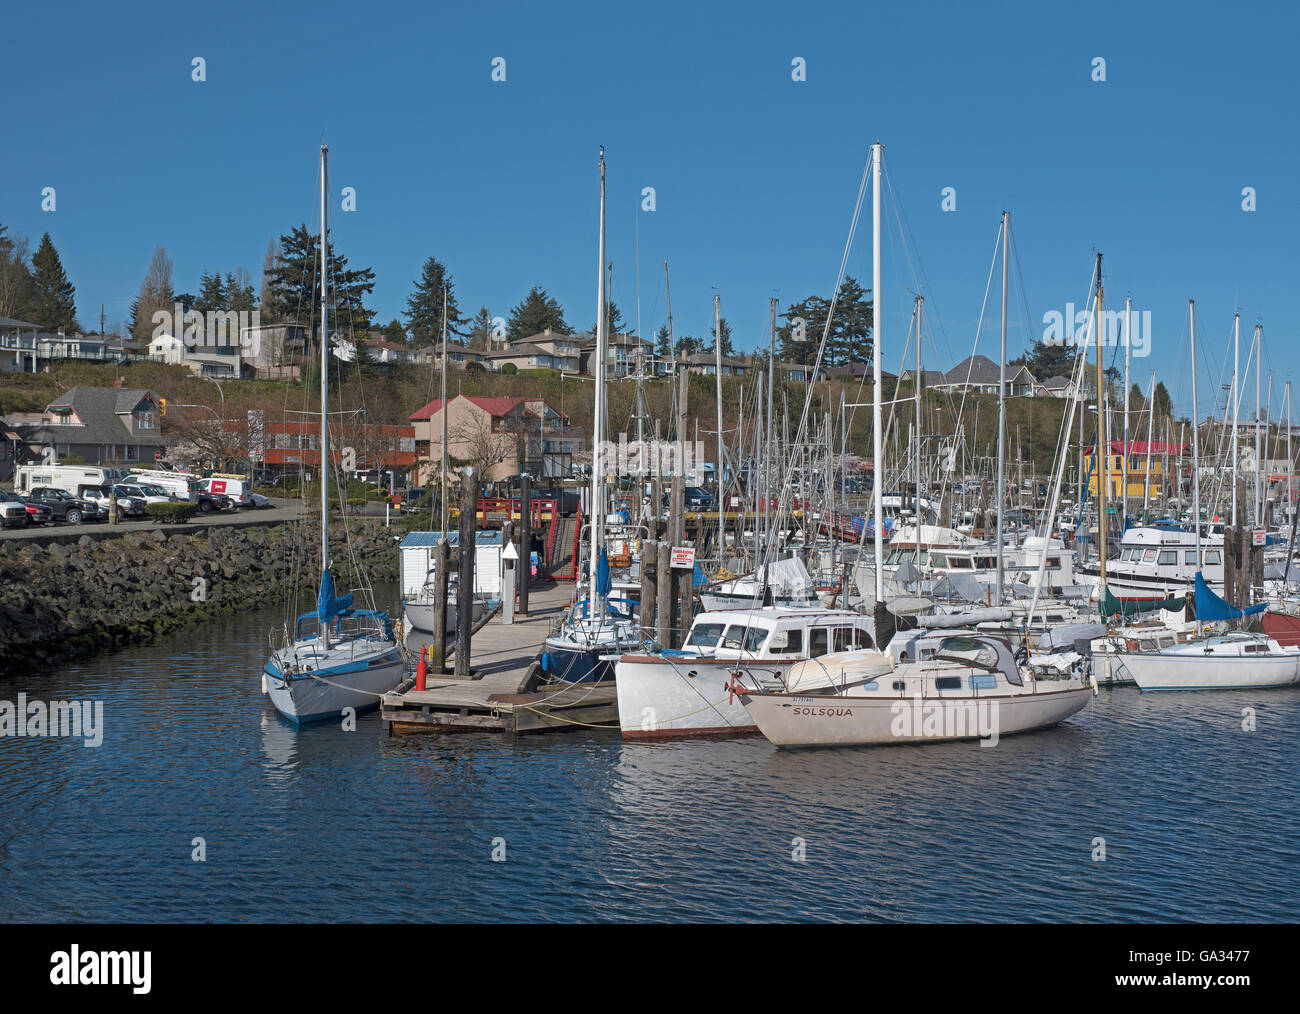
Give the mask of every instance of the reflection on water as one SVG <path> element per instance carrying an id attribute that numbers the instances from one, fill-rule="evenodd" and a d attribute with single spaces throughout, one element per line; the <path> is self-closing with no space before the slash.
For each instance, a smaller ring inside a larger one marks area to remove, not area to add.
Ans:
<path id="1" fill-rule="evenodd" d="M 898 920 L 1294 920 L 1300 913 L 1292 875 L 1300 826 L 1294 811 L 1300 691 L 1146 695 L 1127 689 L 1104 691 L 1086 711 L 1054 731 L 1003 739 L 994 750 L 963 742 L 869 750 L 777 751 L 760 738 L 679 743 L 625 743 L 615 735 L 582 731 L 516 740 L 488 734 L 390 739 L 372 712 L 350 733 L 334 722 L 297 731 L 278 718 L 260 691 L 266 616 L 224 619 L 151 646 L 72 665 L 45 683 L 0 683 L 0 700 L 24 690 L 50 698 L 104 700 L 106 739 L 99 750 L 52 739 L 0 739 L 0 916 L 12 920 Z M 1257 732 L 1242 732 L 1243 708 L 1254 708 Z M 205 840 L 207 862 L 191 861 L 194 838 Z M 1091 861 L 1096 838 L 1105 838 L 1106 862 Z M 496 840 L 504 838 L 505 862 L 491 861 Z"/>

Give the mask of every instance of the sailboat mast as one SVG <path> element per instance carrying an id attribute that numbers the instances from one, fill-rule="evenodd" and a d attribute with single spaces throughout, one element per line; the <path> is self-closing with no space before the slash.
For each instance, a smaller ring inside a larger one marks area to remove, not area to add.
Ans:
<path id="1" fill-rule="evenodd" d="M 441 537 L 446 538 L 448 519 L 448 424 L 447 385 L 447 290 L 444 286 L 441 365 L 440 369 L 441 381 L 441 493 L 440 497 L 441 513 Z"/>
<path id="2" fill-rule="evenodd" d="M 1155 371 L 1153 369 L 1147 394 L 1149 415 L 1148 422 L 1147 442 L 1148 450 L 1144 459 L 1144 481 L 1143 514 L 1142 524 L 1145 524 L 1149 508 L 1151 458 L 1153 434 L 1154 404 Z"/>
<path id="3" fill-rule="evenodd" d="M 1234 365 L 1232 381 L 1232 395 L 1233 407 L 1230 451 L 1232 475 L 1231 506 L 1231 525 L 1235 528 L 1238 522 L 1237 484 L 1238 466 L 1238 437 L 1237 432 L 1239 413 L 1240 392 L 1239 377 L 1239 312 L 1234 314 Z"/>
<path id="4" fill-rule="evenodd" d="M 1255 389 L 1256 400 L 1255 413 L 1255 474 L 1253 482 L 1255 497 L 1255 524 L 1257 528 L 1263 525 L 1262 497 L 1263 487 L 1263 470 L 1264 462 L 1261 456 L 1261 407 L 1262 325 L 1256 324 L 1254 332 Z"/>
<path id="5" fill-rule="evenodd" d="M 329 345 L 328 312 L 327 186 L 327 163 L 328 145 L 321 145 L 320 152 L 321 183 L 320 200 L 321 233 L 320 237 L 321 259 L 321 332 L 320 343 L 321 365 L 320 389 L 321 403 L 321 454 L 320 458 L 321 478 L 321 566 L 323 574 L 329 565 L 328 530 L 328 503 L 329 445 L 328 422 L 328 365 Z M 327 635 L 324 624 L 321 631 Z"/>
<path id="6" fill-rule="evenodd" d="M 592 512 L 591 541 L 589 564 L 589 584 L 590 616 L 599 623 L 603 616 L 603 605 L 600 600 L 597 570 L 600 550 L 603 545 L 604 513 L 602 498 L 603 470 L 603 452 L 605 437 L 604 405 L 606 376 L 607 318 L 605 276 L 605 197 L 606 183 L 604 149 L 601 145 L 599 161 L 600 195 L 598 277 L 598 309 L 596 331 L 595 397 L 591 508 Z"/>
<path id="7" fill-rule="evenodd" d="M 1097 442 L 1094 462 L 1099 491 L 1098 502 L 1098 538 L 1100 583 L 1099 590 L 1099 599 L 1104 596 L 1106 577 L 1107 547 L 1107 506 L 1110 469 L 1108 434 L 1106 430 L 1106 392 L 1104 384 L 1102 318 L 1103 292 L 1101 267 L 1102 255 L 1098 252 L 1096 264 L 1096 303 L 1094 321 L 1096 335 L 1097 432 Z"/>
<path id="8" fill-rule="evenodd" d="M 723 557 L 725 539 L 723 505 L 724 481 L 723 413 L 722 394 L 722 337 L 720 311 L 720 296 L 715 293 L 715 354 L 717 413 L 717 468 L 716 479 L 718 523 L 718 545 L 717 552 L 720 565 Z"/>
<path id="9" fill-rule="evenodd" d="M 1002 271 L 998 409 L 997 488 L 995 599 L 994 605 L 1002 606 L 1004 585 L 1003 540 L 1005 490 L 1006 370 L 1008 271 L 1007 252 L 1008 248 L 1009 212 L 1003 211 L 1001 229 L 1002 237 Z M 918 547 L 920 541 L 918 529 Z"/>
<path id="10" fill-rule="evenodd" d="M 1125 345 L 1123 431 L 1122 484 L 1121 531 L 1126 530 L 1128 523 L 1127 517 L 1128 503 L 1130 441 L 1129 422 L 1130 390 L 1131 338 L 1131 297 L 1126 297 L 1125 306 Z"/>
<path id="11" fill-rule="evenodd" d="M 766 434 L 764 449 L 763 482 L 762 486 L 764 498 L 763 510 L 765 543 L 771 536 L 771 517 L 770 512 L 771 502 L 771 455 L 773 440 L 773 422 L 775 323 L 777 304 L 777 297 L 772 297 L 770 301 L 769 352 L 768 366 Z M 764 574 L 764 594 L 766 591 L 766 568 Z"/>
<path id="12" fill-rule="evenodd" d="M 1190 348 L 1192 375 L 1192 406 L 1193 410 L 1192 457 L 1193 479 L 1193 519 L 1196 535 L 1196 550 L 1197 570 L 1201 569 L 1202 561 L 1201 542 L 1199 470 L 1199 421 L 1197 397 L 1197 365 L 1195 334 L 1195 317 L 1194 300 L 1189 300 L 1190 332 Z M 1181 481 L 1179 485 L 1181 494 Z"/>
<path id="13" fill-rule="evenodd" d="M 875 602 L 884 603 L 883 569 L 884 555 L 883 528 L 883 494 L 884 470 L 883 465 L 882 392 L 883 320 L 881 241 L 881 158 L 883 146 L 877 141 L 872 147 L 873 252 L 873 440 L 873 493 L 875 576 Z"/>

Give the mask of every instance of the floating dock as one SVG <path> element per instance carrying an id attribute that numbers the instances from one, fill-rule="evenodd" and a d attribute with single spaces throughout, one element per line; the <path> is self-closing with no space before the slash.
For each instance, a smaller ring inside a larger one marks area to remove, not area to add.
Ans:
<path id="1" fill-rule="evenodd" d="M 473 635 L 471 665 L 472 679 L 460 679 L 430 672 L 421 692 L 410 679 L 381 700 L 380 713 L 392 735 L 469 731 L 494 731 L 516 733 L 587 728 L 619 730 L 616 690 L 613 683 L 552 686 L 525 693 L 530 668 L 556 621 L 569 606 L 574 586 L 571 582 L 530 589 L 530 615 L 505 626 L 499 612 Z M 418 652 L 420 642 L 410 641 Z"/>

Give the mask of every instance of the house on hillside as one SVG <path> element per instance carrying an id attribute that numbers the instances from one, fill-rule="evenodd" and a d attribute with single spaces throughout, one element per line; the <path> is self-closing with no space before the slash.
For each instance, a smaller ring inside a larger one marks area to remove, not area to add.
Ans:
<path id="1" fill-rule="evenodd" d="M 941 382 L 932 385 L 934 389 L 957 393 L 998 395 L 1001 372 L 1000 366 L 983 355 L 973 355 L 963 360 L 945 374 Z M 1006 397 L 1032 397 L 1041 392 L 1039 386 L 1027 368 L 1022 365 L 1015 366 L 1007 365 L 1006 370 Z"/>
<path id="2" fill-rule="evenodd" d="M 53 447 L 57 458 L 75 454 L 90 464 L 152 462 L 165 446 L 161 431 L 162 402 L 153 391 L 121 387 L 79 387 L 71 389 L 47 405 L 38 422 L 15 423 L 14 428 L 33 456 L 40 456 L 44 447 Z"/>
<path id="3" fill-rule="evenodd" d="M 472 464 L 480 468 L 482 481 L 500 480 L 526 472 L 539 477 L 562 477 L 571 474 L 574 454 L 582 449 L 582 435 L 570 425 L 570 419 L 541 398 L 458 396 L 445 403 L 435 399 L 409 416 L 415 428 L 417 455 L 423 462 L 417 484 L 435 481 L 440 473 L 443 415 L 446 411 L 448 456 L 454 464 Z"/>

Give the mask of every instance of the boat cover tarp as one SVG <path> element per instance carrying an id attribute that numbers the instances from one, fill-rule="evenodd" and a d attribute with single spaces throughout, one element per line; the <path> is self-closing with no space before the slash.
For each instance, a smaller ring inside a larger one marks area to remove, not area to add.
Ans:
<path id="1" fill-rule="evenodd" d="M 1264 632 L 1275 640 L 1283 647 L 1287 647 L 1300 645 L 1300 617 L 1283 613 L 1267 612 L 1261 619 Z"/>
<path id="2" fill-rule="evenodd" d="M 1267 609 L 1267 603 L 1261 603 L 1242 609 L 1233 606 L 1211 590 L 1199 571 L 1195 580 L 1195 602 L 1197 619 L 1202 622 L 1210 622 L 1239 619 L 1245 616 L 1260 613 Z"/>
<path id="3" fill-rule="evenodd" d="M 1081 640 L 1091 641 L 1107 635 L 1107 628 L 1105 624 L 1091 623 L 1073 623 L 1050 627 L 1038 639 L 1037 645 L 1040 650 L 1045 651 L 1052 649 L 1070 648 Z"/>
<path id="4" fill-rule="evenodd" d="M 350 594 L 340 597 L 335 596 L 335 586 L 330 570 L 326 569 L 323 573 L 317 601 L 317 615 L 320 622 L 324 624 L 330 621 L 352 607 L 354 595 Z"/>
<path id="5" fill-rule="evenodd" d="M 986 603 L 989 597 L 987 587 L 979 582 L 973 574 L 958 574 L 950 571 L 937 581 L 931 593 L 935 599 L 960 600 L 982 604 Z"/>
<path id="6" fill-rule="evenodd" d="M 937 614 L 921 618 L 924 627 L 940 629 L 970 627 L 987 622 L 1004 622 L 1012 620 L 1013 612 L 1007 607 L 991 607 L 950 614 Z"/>
<path id="7" fill-rule="evenodd" d="M 599 553 L 597 565 L 597 593 L 602 597 L 608 597 L 612 586 L 612 580 L 610 566 L 606 549 L 601 547 Z"/>
<path id="8" fill-rule="evenodd" d="M 1122 615 L 1127 616 L 1158 610 L 1164 610 L 1176 612 L 1184 609 L 1187 598 L 1170 596 L 1163 599 L 1129 600 L 1117 600 L 1106 585 L 1101 608 L 1103 618 Z M 1199 612 L 1199 584 L 1198 586 L 1198 614 Z"/>

